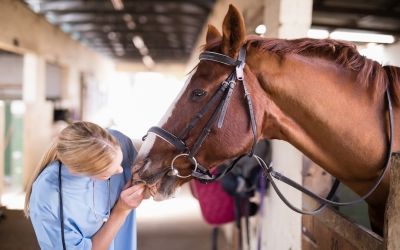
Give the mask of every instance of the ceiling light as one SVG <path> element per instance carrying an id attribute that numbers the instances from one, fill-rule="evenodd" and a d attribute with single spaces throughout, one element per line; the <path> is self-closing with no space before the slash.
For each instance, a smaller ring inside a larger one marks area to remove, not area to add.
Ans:
<path id="1" fill-rule="evenodd" d="M 112 4 L 114 8 L 114 9 L 118 10 L 122 10 L 124 7 L 123 0 L 111 0 Z"/>
<path id="2" fill-rule="evenodd" d="M 135 36 L 133 36 L 132 41 L 134 45 L 137 49 L 139 49 L 145 46 L 142 37 L 141 37 L 137 35 Z"/>
<path id="3" fill-rule="evenodd" d="M 57 16 L 52 12 L 47 12 L 45 15 L 47 19 L 50 23 L 53 23 L 57 21 Z"/>
<path id="4" fill-rule="evenodd" d="M 147 66 L 148 68 L 152 68 L 155 64 L 152 58 L 150 57 L 152 56 L 147 55 L 145 56 L 143 56 L 142 60 L 146 67 Z"/>
<path id="5" fill-rule="evenodd" d="M 132 30 L 135 29 L 136 25 L 133 21 L 129 21 L 128 23 L 127 21 L 127 25 L 128 29 Z"/>
<path id="6" fill-rule="evenodd" d="M 147 55 L 149 51 L 147 50 L 149 49 L 145 46 L 143 46 L 143 47 L 139 49 L 140 54 L 143 56 Z"/>
<path id="7" fill-rule="evenodd" d="M 370 59 L 372 59 L 378 62 L 383 62 L 385 61 L 383 57 L 384 57 L 384 45 L 382 44 L 371 43 L 367 43 L 366 46 L 359 46 L 359 53 L 363 55 Z"/>
<path id="8" fill-rule="evenodd" d="M 117 34 L 114 32 L 109 32 L 107 35 L 107 36 L 110 40 L 114 40 L 117 39 Z"/>
<path id="9" fill-rule="evenodd" d="M 129 14 L 124 14 L 123 16 L 123 20 L 126 22 L 132 21 L 132 16 Z"/>
<path id="10" fill-rule="evenodd" d="M 324 29 L 316 29 L 312 28 L 314 29 L 309 29 L 307 33 L 307 37 L 311 38 L 320 39 L 325 39 L 329 37 L 329 31 Z"/>
<path id="11" fill-rule="evenodd" d="M 390 35 L 374 33 L 361 32 L 343 31 L 334 31 L 330 33 L 330 38 L 334 39 L 351 41 L 356 42 L 378 43 L 388 43 L 386 44 L 394 43 L 395 39 L 394 36 Z"/>
<path id="12" fill-rule="evenodd" d="M 27 4 L 31 7 L 34 12 L 39 13 L 41 9 L 41 3 L 39 1 L 35 0 L 26 0 Z"/>
<path id="13" fill-rule="evenodd" d="M 260 35 L 261 35 L 265 34 L 267 29 L 265 25 L 263 24 L 261 24 L 257 26 L 255 30 L 256 33 Z"/>

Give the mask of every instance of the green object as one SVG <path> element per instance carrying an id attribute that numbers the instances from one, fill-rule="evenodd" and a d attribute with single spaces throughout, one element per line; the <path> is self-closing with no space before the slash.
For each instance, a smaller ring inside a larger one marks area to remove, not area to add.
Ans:
<path id="1" fill-rule="evenodd" d="M 358 204 L 350 206 L 342 206 L 338 208 L 339 211 L 347 217 L 351 219 L 357 223 L 364 226 L 365 227 L 370 229 L 370 225 L 368 213 L 368 207 L 367 203 L 364 201 Z M 345 185 L 342 182 L 339 188 L 336 193 L 340 200 L 341 201 L 349 201 L 357 199 L 361 197 L 358 195 Z"/>
<path id="2" fill-rule="evenodd" d="M 7 179 L 11 181 L 12 186 L 22 186 L 23 162 L 23 112 L 19 111 L 21 106 L 24 104 L 20 101 L 9 101 L 5 103 L 5 127 L 4 136 L 6 145 L 4 157 L 4 174 Z"/>

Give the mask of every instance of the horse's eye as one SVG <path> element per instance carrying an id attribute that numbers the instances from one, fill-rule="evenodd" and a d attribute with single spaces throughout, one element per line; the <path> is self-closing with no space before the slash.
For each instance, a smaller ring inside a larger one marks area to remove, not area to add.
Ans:
<path id="1" fill-rule="evenodd" d="M 197 100 L 202 97 L 206 95 L 208 93 L 205 90 L 201 89 L 196 89 L 194 90 L 193 90 L 192 94 L 192 98 L 193 100 Z"/>

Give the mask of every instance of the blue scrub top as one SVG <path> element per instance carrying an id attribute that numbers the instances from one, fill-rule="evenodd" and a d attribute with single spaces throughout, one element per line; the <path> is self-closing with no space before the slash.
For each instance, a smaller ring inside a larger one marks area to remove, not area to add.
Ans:
<path id="1" fill-rule="evenodd" d="M 123 154 L 122 166 L 125 172 L 115 175 L 110 178 L 110 185 L 106 181 L 94 180 L 89 177 L 75 175 L 71 174 L 66 166 L 62 164 L 61 172 L 62 178 L 62 187 L 65 241 L 67 249 L 92 249 L 91 237 L 103 226 L 103 219 L 108 216 L 109 206 L 109 196 L 111 201 L 111 210 L 119 196 L 121 191 L 127 181 L 131 179 L 131 167 L 137 154 L 130 139 L 121 133 L 115 130 L 108 130 L 117 140 L 120 143 Z M 54 161 L 45 168 L 33 184 L 29 207 L 29 212 L 36 236 L 41 249 L 62 249 L 60 221 L 59 184 L 58 180 L 59 166 L 58 161 Z M 135 210 L 132 210 L 126 219 L 110 246 L 108 250 L 135 250 L 137 241 L 136 236 L 136 223 Z"/>

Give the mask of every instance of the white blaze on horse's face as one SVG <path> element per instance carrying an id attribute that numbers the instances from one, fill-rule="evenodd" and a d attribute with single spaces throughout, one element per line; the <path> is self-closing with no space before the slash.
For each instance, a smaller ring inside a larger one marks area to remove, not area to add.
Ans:
<path id="1" fill-rule="evenodd" d="M 164 115 L 160 121 L 158 125 L 159 127 L 163 127 L 170 117 L 175 109 L 177 101 L 181 98 L 190 82 L 191 78 L 193 74 L 194 73 L 190 74 L 185 83 L 179 94 L 177 96 L 173 102 L 169 107 L 167 111 Z M 149 153 L 152 149 L 154 145 L 156 137 L 148 135 L 148 136 L 141 147 L 138 156 L 139 159 L 143 159 L 146 158 Z M 146 168 L 152 166 L 147 164 L 146 164 Z M 146 169 L 145 169 L 141 171 L 146 171 Z"/>
<path id="2" fill-rule="evenodd" d="M 158 200 L 158 201 L 166 199 L 173 195 L 177 188 L 175 184 L 176 178 L 165 175 L 157 175 L 156 171 L 160 171 L 164 172 L 165 168 L 169 168 L 169 166 L 163 166 L 161 162 L 157 162 L 153 160 L 148 157 L 150 153 L 153 149 L 156 144 L 156 142 L 160 144 L 160 140 L 155 140 L 158 138 L 153 134 L 148 134 L 138 153 L 138 157 L 140 166 L 137 165 L 133 168 L 137 171 L 141 173 L 139 174 L 145 176 L 148 174 L 151 176 L 158 176 L 159 180 L 152 180 L 151 187 L 158 190 L 152 190 L 154 200 Z M 176 104 L 181 98 L 188 86 L 190 82 L 191 78 L 193 74 L 190 74 L 183 87 L 163 117 L 160 121 L 158 125 L 159 127 L 163 127 L 171 116 L 174 111 L 176 107 Z"/>

